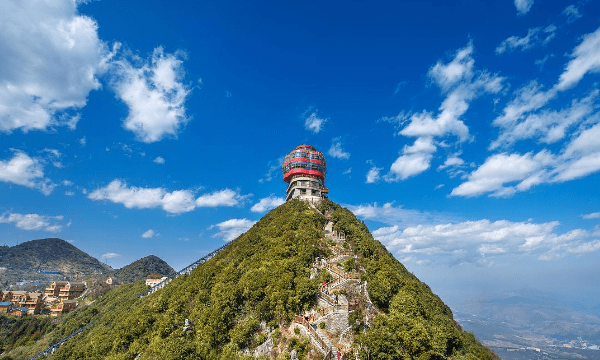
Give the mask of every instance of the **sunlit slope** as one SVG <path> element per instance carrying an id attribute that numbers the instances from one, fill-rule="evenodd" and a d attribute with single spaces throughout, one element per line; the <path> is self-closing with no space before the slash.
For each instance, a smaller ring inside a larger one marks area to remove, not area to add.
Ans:
<path id="1" fill-rule="evenodd" d="M 63 345 L 51 359 L 224 359 L 251 358 L 252 351 L 269 337 L 274 339 L 273 357 L 289 359 L 289 351 L 297 349 L 301 357 L 324 359 L 312 346 L 307 338 L 288 330 L 294 316 L 315 308 L 319 284 L 328 279 L 328 274 L 320 273 L 311 280 L 310 275 L 315 259 L 333 256 L 330 245 L 323 235 L 323 227 L 330 220 L 335 223 L 335 227 L 348 235 L 347 245 L 357 256 L 357 266 L 362 272 L 362 282 L 367 282 L 368 292 L 379 313 L 366 327 L 362 316 L 354 316 L 353 350 L 363 359 L 443 359 L 491 359 L 495 356 L 454 322 L 449 308 L 421 282 L 392 257 L 381 244 L 373 239 L 367 228 L 348 211 L 329 201 L 322 202 L 318 211 L 302 201 L 291 201 L 273 210 L 216 256 L 187 275 L 181 276 L 154 294 L 137 300 L 133 291 L 109 292 L 104 296 L 123 297 L 111 300 L 115 305 L 102 307 L 91 317 L 92 310 L 81 309 L 70 317 L 71 324 L 80 312 L 88 320 L 96 321 L 90 328 Z M 186 318 L 189 322 L 188 328 L 184 327 Z"/>

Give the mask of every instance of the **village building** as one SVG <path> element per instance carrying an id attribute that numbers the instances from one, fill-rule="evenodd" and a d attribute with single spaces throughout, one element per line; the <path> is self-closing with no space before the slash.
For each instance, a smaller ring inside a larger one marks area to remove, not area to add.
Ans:
<path id="1" fill-rule="evenodd" d="M 59 294 L 59 298 L 64 301 L 65 300 L 70 300 L 74 299 L 78 297 L 85 291 L 86 285 L 84 282 L 68 282 L 64 287 L 60 289 Z"/>
<path id="2" fill-rule="evenodd" d="M 17 316 L 23 316 L 27 315 L 28 311 L 28 309 L 24 307 L 18 307 L 20 308 L 15 308 L 10 311 L 10 315 Z"/>
<path id="3" fill-rule="evenodd" d="M 53 281 L 49 286 L 45 288 L 46 302 L 53 302 L 59 300 L 71 300 L 76 298 L 82 294 L 85 290 L 86 286 L 84 282 L 58 281 Z"/>
<path id="4" fill-rule="evenodd" d="M 12 309 L 12 302 L 0 302 L 0 313 L 9 313 Z"/>
<path id="5" fill-rule="evenodd" d="M 13 303 L 18 303 L 25 302 L 27 299 L 27 291 L 12 291 L 11 293 L 11 297 L 9 301 L 10 301 Z"/>
<path id="6" fill-rule="evenodd" d="M 52 302 L 57 300 L 60 292 L 60 289 L 64 287 L 67 283 L 67 281 L 53 281 L 49 286 L 45 288 L 45 292 L 44 292 L 46 296 L 47 302 Z"/>
<path id="7" fill-rule="evenodd" d="M 50 315 L 53 317 L 59 316 L 59 315 L 67 313 L 77 308 L 77 301 L 75 300 L 64 300 L 60 302 L 55 304 L 50 307 Z"/>
<path id="8" fill-rule="evenodd" d="M 40 293 L 28 293 L 26 301 L 18 303 L 22 307 L 23 307 L 27 308 L 29 314 L 39 314 L 41 311 L 43 303 L 44 305 L 43 295 Z"/>

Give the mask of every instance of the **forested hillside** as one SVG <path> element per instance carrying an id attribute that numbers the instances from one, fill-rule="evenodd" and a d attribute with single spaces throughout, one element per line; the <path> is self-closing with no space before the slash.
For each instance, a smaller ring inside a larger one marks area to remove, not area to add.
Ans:
<path id="1" fill-rule="evenodd" d="M 322 303 L 323 282 L 334 282 L 328 271 L 317 271 L 314 264 L 335 257 L 341 248 L 349 259 L 329 267 L 360 274 L 354 281 L 367 287 L 366 299 L 376 307 L 370 311 L 360 293 L 352 294 L 343 290 L 335 292 L 335 300 L 356 298 L 351 311 L 346 312 L 346 322 L 352 334 L 345 335 L 351 342 L 343 348 L 346 359 L 357 355 L 362 359 L 491 359 L 498 358 L 470 334 L 463 332 L 453 319 L 451 311 L 428 287 L 411 274 L 379 243 L 373 239 L 367 228 L 348 211 L 329 201 L 324 201 L 318 210 L 301 201 L 290 201 L 271 211 L 265 217 L 214 257 L 187 275 L 181 276 L 154 294 L 138 299 L 135 295 L 143 290 L 143 284 L 124 285 L 109 292 L 89 306 L 68 315 L 59 326 L 45 337 L 45 341 L 56 340 L 85 324 L 94 322 L 87 330 L 65 343 L 51 358 L 59 359 L 250 359 L 259 345 L 271 344 L 266 356 L 289 360 L 291 352 L 297 352 L 299 359 L 322 359 L 329 346 L 343 346 L 343 342 L 330 338 L 332 343 L 317 351 L 314 339 L 307 337 L 302 325 L 307 314 L 325 314 L 327 310 Z M 346 237 L 338 243 L 324 236 L 324 226 L 329 222 Z M 326 325 L 323 321 L 318 327 L 326 333 Z M 369 317 L 369 311 L 377 315 Z"/>

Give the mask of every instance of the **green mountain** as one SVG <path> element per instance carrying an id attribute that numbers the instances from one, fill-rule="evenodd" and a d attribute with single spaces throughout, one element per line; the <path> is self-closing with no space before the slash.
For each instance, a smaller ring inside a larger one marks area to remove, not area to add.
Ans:
<path id="1" fill-rule="evenodd" d="M 180 276 L 153 294 L 137 298 L 145 288 L 143 282 L 118 287 L 62 318 L 60 324 L 27 350 L 29 354 L 61 339 L 82 326 L 90 324 L 88 328 L 62 345 L 49 359 L 247 359 L 262 358 L 289 359 L 293 352 L 301 359 L 333 359 L 338 350 L 348 359 L 357 357 L 361 359 L 498 359 L 496 355 L 479 343 L 474 336 L 463 331 L 453 319 L 451 310 L 371 236 L 366 226 L 350 212 L 327 200 L 314 209 L 305 202 L 290 201 L 271 211 L 250 229 L 213 257 L 187 275 Z"/>
<path id="2" fill-rule="evenodd" d="M 56 238 L 46 238 L 48 239 L 31 240 L 12 247 L 4 247 L 0 252 L 0 267 L 5 267 L 14 270 L 32 271 L 45 270 L 52 270 L 59 271 L 64 274 L 68 274 L 81 273 L 90 274 L 106 272 L 112 270 L 111 268 L 64 240 Z"/>
<path id="3" fill-rule="evenodd" d="M 112 275 L 117 281 L 119 283 L 129 283 L 144 279 L 153 274 L 161 275 L 158 277 L 175 275 L 174 269 L 161 259 L 154 255 L 149 255 L 132 263 L 127 265 L 122 268 L 115 271 Z"/>

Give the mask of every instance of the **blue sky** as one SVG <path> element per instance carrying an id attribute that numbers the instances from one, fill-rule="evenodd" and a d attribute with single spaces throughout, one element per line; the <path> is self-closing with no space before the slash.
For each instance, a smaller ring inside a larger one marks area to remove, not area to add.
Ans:
<path id="1" fill-rule="evenodd" d="M 599 172 L 600 168 L 600 11 L 598 1 L 469 1 L 285 2 L 41 1 L 0 1 L 0 243 L 9 245 L 44 237 L 60 237 L 116 268 L 153 253 L 179 269 L 246 230 L 286 196 L 280 168 L 284 155 L 303 142 L 314 146 L 327 156 L 330 199 L 353 210 L 400 261 L 447 300 L 532 287 L 585 297 L 598 292 L 600 236 Z"/>

